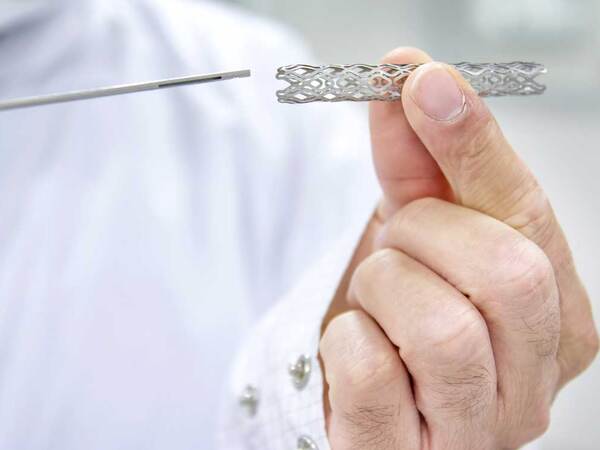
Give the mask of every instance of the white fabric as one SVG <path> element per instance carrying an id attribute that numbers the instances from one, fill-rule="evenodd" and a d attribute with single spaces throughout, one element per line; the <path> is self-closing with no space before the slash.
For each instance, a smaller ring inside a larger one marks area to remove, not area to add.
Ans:
<path id="1" fill-rule="evenodd" d="M 363 209 L 364 222 L 358 221 L 350 227 L 323 258 L 309 270 L 295 288 L 271 310 L 256 329 L 238 356 L 229 387 L 229 393 L 220 425 L 221 446 L 232 450 L 259 449 L 264 450 L 295 449 L 298 439 L 303 436 L 308 437 L 317 445 L 319 450 L 329 450 L 325 429 L 323 402 L 323 379 L 318 361 L 318 345 L 322 320 L 339 284 L 368 219 L 372 213 L 372 209 Z M 301 390 L 297 390 L 287 369 L 290 364 L 296 362 L 301 355 L 309 356 L 312 368 L 307 386 Z M 257 390 L 258 403 L 255 415 L 250 416 L 238 401 L 239 395 L 248 384 Z"/>
<path id="2" fill-rule="evenodd" d="M 314 60 L 285 30 L 237 11 L 208 3 L 177 1 L 64 0 L 27 10 L 0 23 L 0 99 L 204 72 L 250 67 L 254 72 L 252 79 L 0 113 L 0 448 L 13 450 L 212 449 L 219 400 L 234 352 L 251 326 L 332 244 L 345 230 L 362 223 L 377 194 L 370 163 L 365 119 L 345 105 L 280 105 L 276 102 L 274 73 L 277 65 Z"/>

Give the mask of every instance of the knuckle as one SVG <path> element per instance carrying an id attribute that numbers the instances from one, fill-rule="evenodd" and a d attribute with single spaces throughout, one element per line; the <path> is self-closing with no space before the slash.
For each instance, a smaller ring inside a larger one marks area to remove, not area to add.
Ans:
<path id="1" fill-rule="evenodd" d="M 377 348 L 372 346 L 366 346 L 361 342 L 353 344 L 359 346 L 363 345 L 362 351 L 357 354 L 351 361 L 347 361 L 347 369 L 341 381 L 347 385 L 352 387 L 373 388 L 381 387 L 393 381 L 399 375 L 399 361 L 396 355 L 384 352 Z"/>
<path id="2" fill-rule="evenodd" d="M 541 358 L 554 358 L 558 350 L 561 323 L 558 287 L 555 280 L 553 267 L 545 253 L 535 244 L 522 236 L 515 234 L 497 245 L 494 259 L 497 263 L 486 290 L 485 296 L 496 302 L 501 302 L 502 311 L 522 325 L 517 331 L 526 335 L 537 356 Z"/>
<path id="3" fill-rule="evenodd" d="M 349 352 L 353 349 L 348 346 L 348 341 L 354 338 L 353 327 L 353 322 L 362 320 L 362 312 L 358 311 L 350 311 L 339 315 L 331 320 L 325 329 L 320 340 L 319 347 L 319 351 L 328 372 L 334 370 L 340 365 L 345 365 L 347 359 L 352 358 Z"/>
<path id="4" fill-rule="evenodd" d="M 493 260 L 497 262 L 496 269 L 492 278 L 495 286 L 502 292 L 509 293 L 506 297 L 520 302 L 542 293 L 547 293 L 549 288 L 555 286 L 553 267 L 545 253 L 533 242 L 517 234 L 499 240 L 496 245 Z"/>
<path id="5" fill-rule="evenodd" d="M 387 241 L 394 241 L 391 235 L 397 235 L 402 233 L 406 228 L 413 227 L 417 224 L 423 222 L 433 209 L 439 208 L 445 201 L 432 197 L 424 197 L 412 201 L 406 204 L 389 219 L 389 224 L 385 230 Z"/>
<path id="6" fill-rule="evenodd" d="M 487 327 L 477 311 L 474 307 L 460 306 L 451 311 L 445 311 L 445 319 L 441 322 L 438 315 L 428 317 L 421 322 L 419 329 L 419 336 L 401 348 L 401 354 L 405 360 L 419 360 L 421 352 L 425 349 L 429 352 L 434 352 L 437 365 L 455 364 L 459 361 L 481 354 L 481 349 L 486 348 L 485 343 L 488 338 Z"/>
<path id="7" fill-rule="evenodd" d="M 326 374 L 329 381 L 335 380 L 335 384 L 345 388 L 367 390 L 382 387 L 393 381 L 399 374 L 401 368 L 398 354 L 389 347 L 380 345 L 366 334 L 361 332 L 365 320 L 369 320 L 362 311 L 350 311 L 339 316 L 332 320 L 328 326 L 321 340 L 320 349 L 326 370 Z"/>
<path id="8" fill-rule="evenodd" d="M 361 297 L 361 293 L 368 294 L 368 289 L 374 285 L 377 281 L 382 279 L 389 270 L 389 268 L 397 264 L 399 259 L 400 252 L 387 248 L 375 252 L 358 265 L 353 275 L 352 286 Z"/>
<path id="9" fill-rule="evenodd" d="M 527 183 L 523 183 L 517 186 L 515 192 L 508 197 L 512 199 L 513 206 L 512 209 L 518 211 L 504 219 L 504 222 L 528 238 L 535 242 L 541 247 L 545 247 L 553 239 L 555 234 L 559 228 L 556 221 L 549 199 L 541 187 L 536 179 L 532 175 Z"/>
<path id="10" fill-rule="evenodd" d="M 351 348 L 345 346 L 349 338 L 354 338 L 354 330 L 358 327 L 354 324 L 359 324 L 365 320 L 364 312 L 356 310 L 352 310 L 334 317 L 328 324 L 324 331 L 320 341 L 320 351 L 324 359 L 327 360 L 329 356 L 336 357 L 345 355 Z"/>
<path id="11" fill-rule="evenodd" d="M 445 326 L 440 326 L 431 322 L 429 329 L 429 340 L 432 345 L 441 349 L 452 350 L 461 348 L 466 342 L 479 341 L 486 333 L 485 325 L 474 308 L 465 308 L 465 310 L 458 314 Z"/>

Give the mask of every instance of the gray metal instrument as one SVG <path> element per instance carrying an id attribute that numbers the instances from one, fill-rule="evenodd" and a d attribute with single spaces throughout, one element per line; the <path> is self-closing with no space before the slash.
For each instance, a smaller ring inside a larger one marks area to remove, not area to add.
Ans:
<path id="1" fill-rule="evenodd" d="M 205 74 L 174 78 L 138 83 L 104 87 L 87 90 L 78 91 L 15 99 L 4 101 L 0 101 L 0 111 L 21 108 L 83 100 L 95 98 L 126 94 L 174 87 L 188 85 L 205 83 L 228 80 L 236 78 L 243 78 L 251 76 L 251 70 L 239 70 L 237 71 Z"/>
<path id="2" fill-rule="evenodd" d="M 285 103 L 332 102 L 351 101 L 395 101 L 400 99 L 402 87 L 408 76 L 420 65 L 410 64 L 389 64 L 375 65 L 361 64 L 316 66 L 301 64 L 280 67 L 275 78 L 288 82 L 289 86 L 277 92 L 278 102 Z M 541 94 L 547 88 L 535 80 L 538 76 L 546 73 L 546 68 L 539 64 L 528 62 L 494 63 L 469 63 L 465 62 L 452 65 L 473 87 L 482 96 L 500 96 Z"/>

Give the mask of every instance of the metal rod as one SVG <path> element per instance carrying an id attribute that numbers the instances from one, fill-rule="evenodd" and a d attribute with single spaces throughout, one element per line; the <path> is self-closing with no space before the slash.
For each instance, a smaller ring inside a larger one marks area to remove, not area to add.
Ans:
<path id="1" fill-rule="evenodd" d="M 228 72 L 205 74 L 159 80 L 147 82 L 113 86 L 70 92 L 23 98 L 13 99 L 5 101 L 0 101 L 0 111 L 38 106 L 75 101 L 147 91 L 193 84 L 197 84 L 228 80 L 236 78 L 243 78 L 251 76 L 251 70 L 239 70 Z"/>

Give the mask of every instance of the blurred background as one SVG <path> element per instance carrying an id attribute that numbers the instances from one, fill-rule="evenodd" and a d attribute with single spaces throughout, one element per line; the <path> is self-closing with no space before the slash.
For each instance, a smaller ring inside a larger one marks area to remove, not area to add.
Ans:
<path id="1" fill-rule="evenodd" d="M 273 0 L 231 0 L 236 3 L 288 24 L 304 37 L 315 52 L 315 61 L 289 61 L 289 63 L 312 62 L 343 63 L 375 62 L 390 49 L 404 44 L 424 48 L 436 59 L 444 61 L 503 62 L 515 60 L 528 60 L 547 64 L 550 73 L 543 78 L 549 89 L 543 97 L 494 99 L 489 102 L 510 140 L 537 175 L 549 194 L 570 240 L 581 275 L 595 304 L 596 317 L 600 316 L 600 183 L 600 0 L 454 0 L 379 0 L 375 2 L 360 0 L 307 0 L 292 2 Z M 594 366 L 559 395 L 553 414 L 552 426 L 540 445 L 543 450 L 600 449 L 600 360 Z"/>

